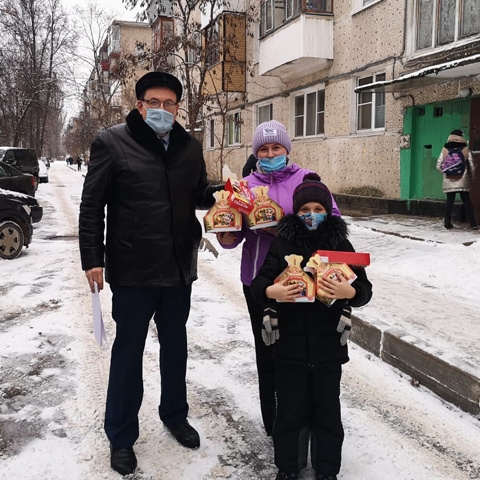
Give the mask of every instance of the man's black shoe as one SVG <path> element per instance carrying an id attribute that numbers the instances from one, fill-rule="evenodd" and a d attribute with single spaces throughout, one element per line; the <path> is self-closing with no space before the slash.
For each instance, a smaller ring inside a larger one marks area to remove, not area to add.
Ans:
<path id="1" fill-rule="evenodd" d="M 134 452 L 132 447 L 116 449 L 111 446 L 111 468 L 119 473 L 123 475 L 127 475 L 133 473 L 137 465 L 137 460 Z"/>
<path id="2" fill-rule="evenodd" d="M 325 475 L 317 473 L 316 476 L 316 480 L 337 480 L 337 476 L 335 475 Z"/>
<path id="3" fill-rule="evenodd" d="M 195 449 L 200 446 L 200 438 L 198 433 L 189 423 L 187 419 L 176 425 L 171 427 L 167 427 L 171 433 L 176 439 L 180 444 L 187 448 Z"/>

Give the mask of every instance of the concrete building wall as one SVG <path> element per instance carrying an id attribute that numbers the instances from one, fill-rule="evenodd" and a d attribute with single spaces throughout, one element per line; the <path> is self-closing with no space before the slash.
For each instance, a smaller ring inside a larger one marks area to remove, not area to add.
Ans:
<path id="1" fill-rule="evenodd" d="M 386 109 L 389 114 L 385 131 L 355 134 L 356 95 L 353 91 L 355 80 L 352 76 L 359 73 L 369 64 L 380 63 L 375 72 L 384 70 L 383 60 L 401 54 L 404 16 L 403 11 L 403 0 L 384 2 L 353 15 L 350 0 L 335 1 L 334 34 L 334 58 L 329 67 L 310 75 L 285 83 L 279 77 L 258 75 L 258 63 L 250 66 L 256 74 L 252 77 L 247 76 L 247 104 L 242 111 L 242 145 L 232 149 L 226 161 L 230 169 L 240 176 L 241 168 L 251 152 L 251 140 L 256 124 L 255 111 L 259 102 L 271 102 L 273 106 L 273 117 L 285 124 L 291 135 L 293 147 L 290 157 L 292 161 L 319 172 L 334 192 L 343 192 L 355 187 L 375 187 L 385 195 L 394 197 L 399 195 L 399 149 L 397 145 L 402 128 L 401 113 L 403 106 L 389 96 L 386 100 L 389 104 Z M 294 138 L 293 119 L 293 97 L 307 87 L 325 88 L 325 135 L 309 138 Z M 247 36 L 247 51 L 254 51 L 258 44 L 258 30 L 254 39 Z M 206 152 L 206 159 L 213 157 L 214 152 Z M 388 165 L 387 169 L 379 168 L 379 164 Z M 257 59 L 255 53 L 251 57 Z"/>
<path id="2" fill-rule="evenodd" d="M 333 59 L 326 68 L 287 81 L 280 76 L 258 75 L 259 55 L 258 22 L 254 24 L 254 37 L 247 35 L 247 51 L 251 60 L 247 74 L 247 90 L 245 102 L 237 105 L 242 117 L 242 142 L 229 150 L 224 162 L 240 177 L 241 168 L 251 152 L 251 140 L 256 124 L 256 111 L 259 104 L 273 103 L 273 118 L 285 124 L 292 138 L 291 160 L 303 166 L 316 170 L 335 193 L 349 193 L 359 190 L 390 198 L 402 198 L 402 176 L 408 175 L 408 168 L 402 172 L 406 157 L 410 163 L 415 152 L 410 152 L 410 135 L 404 135 L 404 121 L 406 113 L 412 107 L 458 98 L 460 88 L 468 86 L 473 96 L 480 93 L 480 76 L 454 79 L 448 83 L 421 86 L 410 91 L 385 93 L 385 129 L 357 131 L 356 124 L 358 95 L 354 91 L 359 78 L 383 72 L 387 81 L 441 61 L 452 45 L 444 48 L 417 52 L 407 51 L 408 41 L 412 34 L 412 4 L 401 0 L 380 0 L 362 8 L 360 0 L 336 0 L 334 6 Z M 307 89 L 320 89 L 325 89 L 325 135 L 295 138 L 293 98 Z M 207 160 L 219 153 L 211 150 L 206 152 Z M 409 156 L 401 155 L 406 148 Z"/>
<path id="3" fill-rule="evenodd" d="M 120 25 L 120 33 L 121 55 L 137 53 L 137 42 L 145 45 L 145 50 L 151 48 L 152 36 L 152 32 L 148 23 L 132 22 L 123 22 L 118 22 Z M 126 80 L 126 84 L 122 86 L 121 90 L 122 102 L 125 111 L 128 111 L 135 107 L 136 102 L 135 89 L 135 82 L 148 71 L 147 65 L 138 65 L 131 77 Z"/>

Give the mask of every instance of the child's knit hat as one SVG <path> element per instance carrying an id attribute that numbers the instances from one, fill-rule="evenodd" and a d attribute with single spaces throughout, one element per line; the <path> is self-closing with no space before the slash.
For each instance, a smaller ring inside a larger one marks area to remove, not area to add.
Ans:
<path id="1" fill-rule="evenodd" d="M 293 195 L 293 212 L 297 213 L 304 204 L 311 202 L 318 202 L 324 207 L 328 214 L 332 214 L 332 199 L 331 194 L 327 186 L 323 183 L 322 183 L 320 178 L 317 174 L 312 172 L 305 175 L 302 183 L 297 186 Z"/>
<path id="2" fill-rule="evenodd" d="M 261 123 L 256 129 L 252 141 L 252 147 L 254 155 L 257 156 L 258 151 L 262 145 L 269 143 L 277 143 L 285 147 L 289 155 L 292 146 L 290 138 L 284 125 L 276 120 L 272 120 L 270 121 Z"/>

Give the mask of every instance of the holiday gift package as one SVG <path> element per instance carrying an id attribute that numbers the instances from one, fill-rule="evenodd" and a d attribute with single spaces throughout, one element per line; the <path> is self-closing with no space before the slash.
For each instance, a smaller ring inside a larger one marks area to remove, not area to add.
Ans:
<path id="1" fill-rule="evenodd" d="M 256 186 L 251 190 L 254 195 L 253 202 L 253 207 L 247 218 L 247 223 L 250 229 L 256 229 L 276 226 L 281 218 L 284 216 L 284 212 L 282 208 L 268 196 L 269 186 Z"/>
<path id="2" fill-rule="evenodd" d="M 295 299 L 296 302 L 315 302 L 315 294 L 316 284 L 308 274 L 302 269 L 301 264 L 303 256 L 291 254 L 284 257 L 288 265 L 277 277 L 274 281 L 274 283 L 279 283 L 286 279 L 287 279 L 286 285 L 297 284 L 302 287 L 301 296 Z"/>
<path id="3" fill-rule="evenodd" d="M 249 215 L 252 210 L 254 206 L 252 193 L 250 191 L 248 187 L 248 182 L 243 180 L 233 180 L 229 178 L 225 184 L 225 190 L 229 192 L 228 201 L 229 205 L 233 208 L 242 213 Z"/>
<path id="4" fill-rule="evenodd" d="M 218 232 L 239 231 L 242 227 L 242 215 L 235 209 L 230 206 L 229 199 L 231 192 L 223 190 L 213 193 L 216 200 L 216 202 L 209 210 L 204 217 L 204 223 L 205 231 L 214 233 Z"/>
<path id="5" fill-rule="evenodd" d="M 346 263 L 341 263 L 328 261 L 324 261 L 327 257 L 322 257 L 316 253 L 308 261 L 304 269 L 307 272 L 313 274 L 315 280 L 316 290 L 316 298 L 323 303 L 328 306 L 332 305 L 336 299 L 329 298 L 322 286 L 321 279 L 337 279 L 341 275 L 351 284 L 357 277 L 356 275 Z"/>

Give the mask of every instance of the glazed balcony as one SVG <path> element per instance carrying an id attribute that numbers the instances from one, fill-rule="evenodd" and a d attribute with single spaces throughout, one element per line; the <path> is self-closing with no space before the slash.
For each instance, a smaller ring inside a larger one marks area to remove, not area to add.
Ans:
<path id="1" fill-rule="evenodd" d="M 283 2 L 268 0 L 262 4 L 261 12 L 259 52 L 259 75 L 268 75 L 281 77 L 285 81 L 292 80 L 325 68 L 333 58 L 333 5 L 332 0 L 287 0 Z"/>

